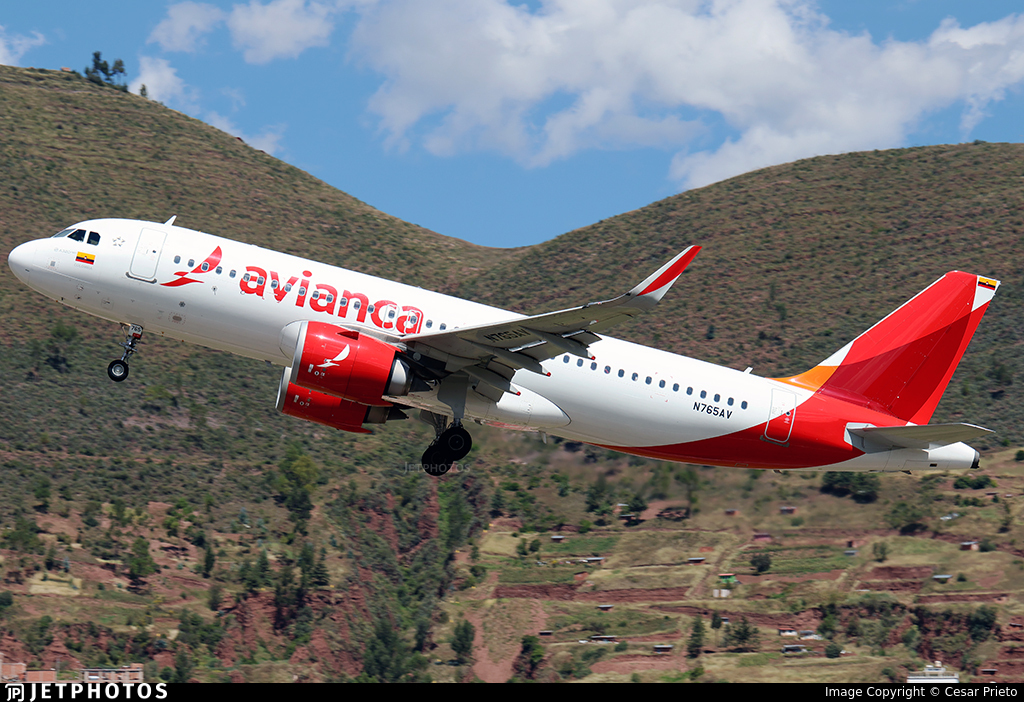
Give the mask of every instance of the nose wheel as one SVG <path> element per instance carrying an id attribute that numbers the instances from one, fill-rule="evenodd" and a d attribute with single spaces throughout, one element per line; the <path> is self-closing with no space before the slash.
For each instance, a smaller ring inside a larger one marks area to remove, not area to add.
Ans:
<path id="1" fill-rule="evenodd" d="M 125 335 L 125 341 L 119 344 L 124 350 L 121 358 L 113 361 L 108 365 L 107 372 L 110 379 L 115 382 L 121 382 L 127 378 L 130 370 L 128 360 L 136 351 L 136 347 L 142 336 L 143 328 L 139 325 L 131 324 L 133 325 L 121 325 L 126 328 Z"/>

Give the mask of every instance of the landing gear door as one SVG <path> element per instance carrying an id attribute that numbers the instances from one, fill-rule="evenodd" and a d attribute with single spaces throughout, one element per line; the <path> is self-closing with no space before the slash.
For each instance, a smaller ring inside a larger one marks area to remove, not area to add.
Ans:
<path id="1" fill-rule="evenodd" d="M 788 441 L 791 434 L 795 417 L 796 401 L 796 396 L 792 393 L 784 390 L 772 389 L 772 400 L 771 409 L 764 436 L 767 440 L 777 443 L 784 444 Z"/>
<path id="2" fill-rule="evenodd" d="M 166 235 L 162 230 L 145 229 L 141 230 L 137 245 L 130 266 L 128 275 L 133 278 L 150 282 L 155 282 L 156 272 Z"/>

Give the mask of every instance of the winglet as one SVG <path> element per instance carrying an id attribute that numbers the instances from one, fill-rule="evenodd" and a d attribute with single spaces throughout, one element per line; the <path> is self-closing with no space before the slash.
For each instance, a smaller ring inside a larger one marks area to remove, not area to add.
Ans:
<path id="1" fill-rule="evenodd" d="M 658 303 L 702 248 L 700 246 L 694 245 L 687 248 L 627 293 L 628 297 L 636 298 L 637 306 L 652 307 Z"/>

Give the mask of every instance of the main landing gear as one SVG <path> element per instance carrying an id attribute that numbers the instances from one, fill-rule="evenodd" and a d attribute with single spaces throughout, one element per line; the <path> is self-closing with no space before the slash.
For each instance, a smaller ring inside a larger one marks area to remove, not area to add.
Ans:
<path id="1" fill-rule="evenodd" d="M 107 371 L 109 378 L 115 382 L 120 382 L 126 379 L 129 374 L 129 370 L 128 359 L 135 353 L 137 345 L 142 336 L 143 328 L 138 325 L 133 324 L 129 325 L 122 325 L 122 329 L 126 329 L 125 333 L 126 339 L 118 345 L 125 349 L 121 358 L 113 361 L 108 365 Z"/>
<path id="2" fill-rule="evenodd" d="M 447 473 L 453 465 L 464 458 L 472 448 L 472 439 L 469 433 L 462 425 L 461 421 L 457 420 L 447 427 L 447 418 L 439 415 L 432 415 L 431 419 L 437 433 L 435 440 L 428 446 L 423 455 L 421 461 L 424 471 L 434 477 L 439 477 Z"/>

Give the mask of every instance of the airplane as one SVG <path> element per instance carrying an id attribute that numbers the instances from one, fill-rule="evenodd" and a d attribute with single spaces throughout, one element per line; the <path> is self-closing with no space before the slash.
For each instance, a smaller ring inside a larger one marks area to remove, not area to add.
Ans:
<path id="1" fill-rule="evenodd" d="M 434 426 L 435 438 L 422 454 L 423 471 L 440 477 L 465 458 L 472 446 L 468 422 L 552 435 L 649 458 L 693 464 L 796 471 L 904 471 L 978 468 L 980 454 L 964 442 L 992 432 L 967 423 L 928 424 L 1000 281 L 958 271 L 949 272 L 812 369 L 790 377 L 766 378 L 606 336 L 605 330 L 654 308 L 700 251 L 699 245 L 686 248 L 626 293 L 614 298 L 550 313 L 527 316 L 177 226 L 174 217 L 163 223 L 102 218 L 77 223 L 50 237 L 22 243 L 9 253 L 8 266 L 25 285 L 64 305 L 123 326 L 122 355 L 107 366 L 110 380 L 124 382 L 144 331 L 283 366 L 276 407 L 286 415 L 357 434 L 418 409 L 420 419 Z"/>

